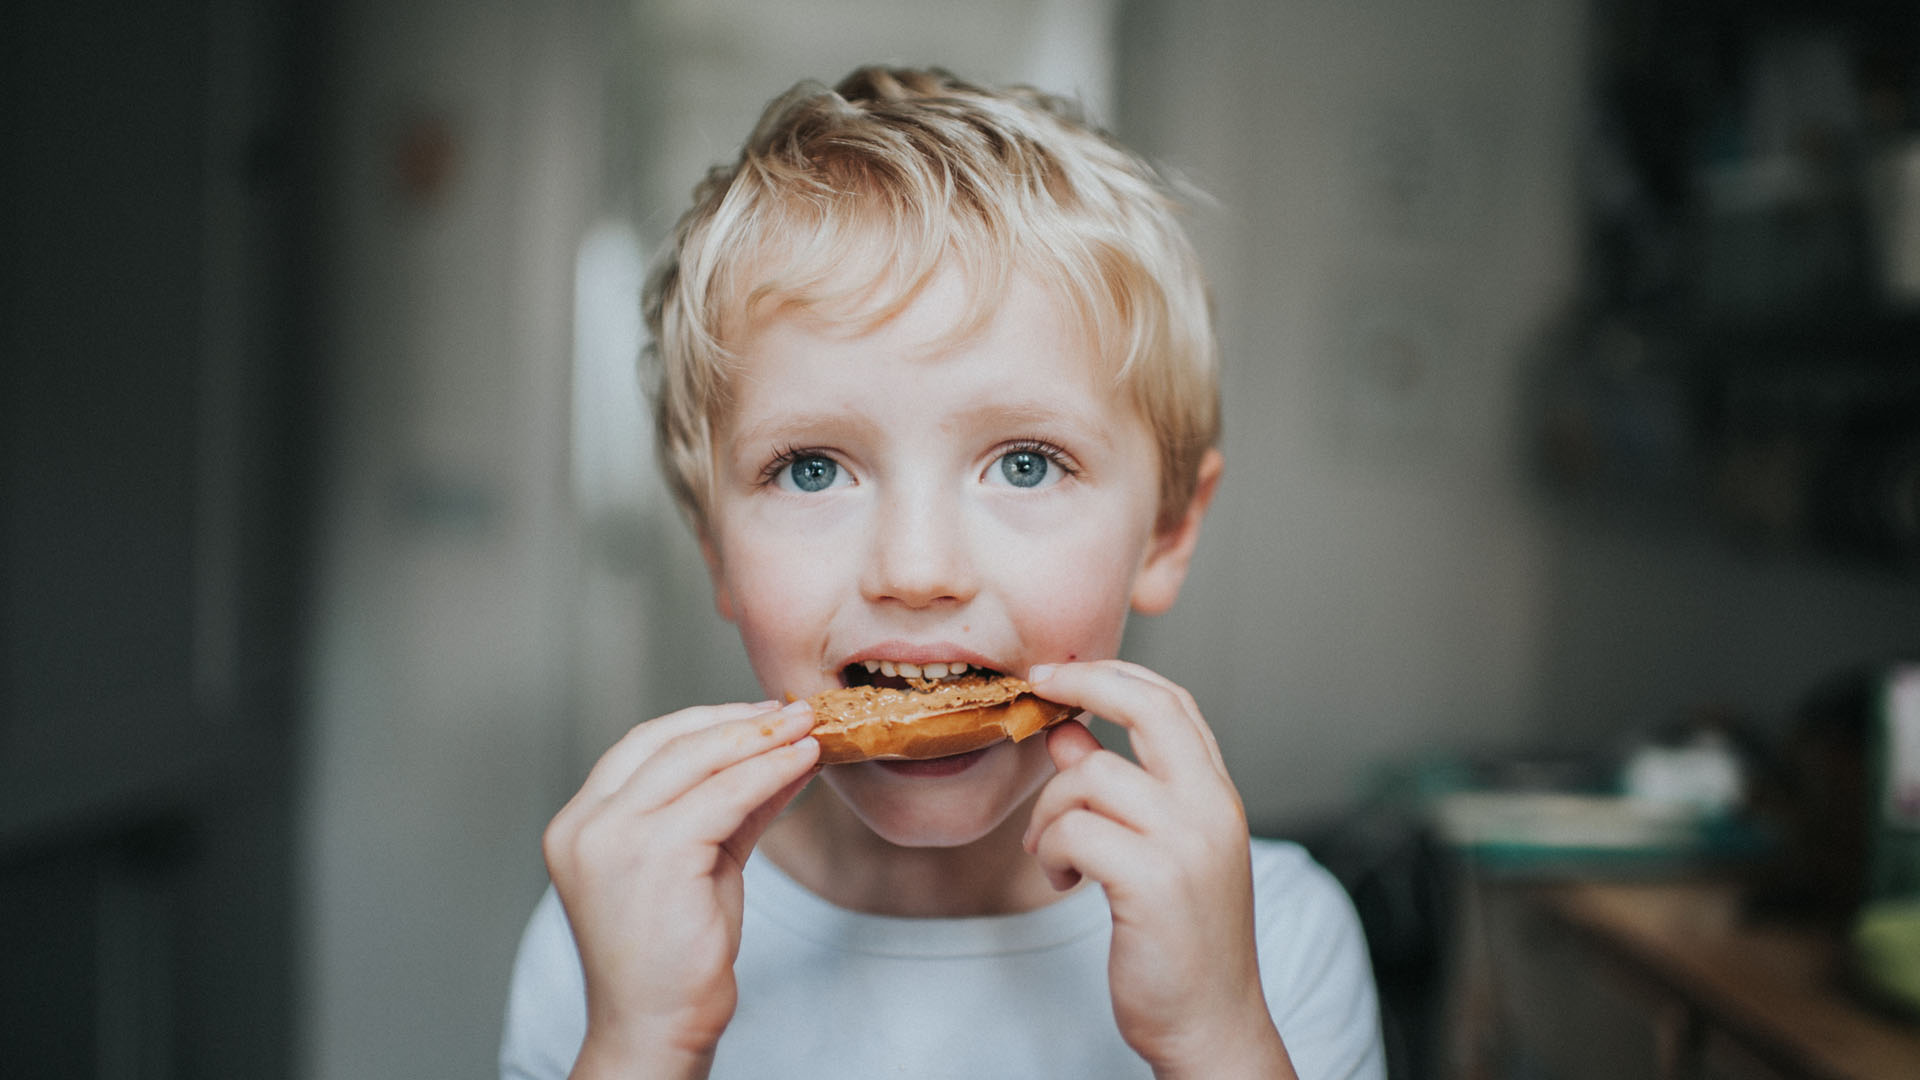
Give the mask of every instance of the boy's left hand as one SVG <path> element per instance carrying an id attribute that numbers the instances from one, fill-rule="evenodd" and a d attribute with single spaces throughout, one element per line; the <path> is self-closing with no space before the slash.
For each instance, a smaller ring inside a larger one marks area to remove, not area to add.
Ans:
<path id="1" fill-rule="evenodd" d="M 1265 1003 L 1256 956 L 1248 829 L 1243 807 L 1211 732 L 1190 693 L 1146 668 L 1119 661 L 1038 666 L 1028 677 L 1040 696 L 1096 713 L 1127 729 L 1137 764 L 1103 748 L 1083 725 L 1069 721 L 1047 732 L 1048 748 L 1059 773 L 1042 789 L 1024 840 L 1056 888 L 1069 888 L 1084 875 L 1105 887 L 1114 922 L 1108 974 L 1115 1015 L 1123 1038 L 1162 1076 L 1295 1076 Z"/>

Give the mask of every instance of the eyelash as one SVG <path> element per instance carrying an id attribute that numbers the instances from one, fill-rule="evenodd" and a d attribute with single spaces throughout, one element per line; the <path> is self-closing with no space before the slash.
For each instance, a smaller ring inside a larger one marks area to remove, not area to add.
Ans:
<path id="1" fill-rule="evenodd" d="M 783 444 L 776 448 L 773 457 L 761 471 L 759 483 L 764 486 L 777 482 L 782 472 L 788 468 L 795 462 L 804 458 L 819 457 L 837 461 L 832 454 L 819 448 L 799 447 L 788 444 Z"/>
<path id="2" fill-rule="evenodd" d="M 1066 476 L 1078 476 L 1080 469 L 1072 458 L 1063 448 L 1043 440 L 1033 439 L 1021 439 L 1001 447 L 992 459 L 997 462 L 1009 454 L 1024 452 L 1036 453 L 1047 459 L 1051 464 L 1060 468 Z"/>

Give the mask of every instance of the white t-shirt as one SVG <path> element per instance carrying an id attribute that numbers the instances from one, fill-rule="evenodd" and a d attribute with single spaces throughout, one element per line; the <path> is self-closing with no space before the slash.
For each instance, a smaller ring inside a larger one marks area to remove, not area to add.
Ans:
<path id="1" fill-rule="evenodd" d="M 940 919 L 875 916 L 841 909 L 812 894 L 758 854 L 747 862 L 736 1014 L 716 1049 L 712 1078 L 997 1078 L 1150 1078 L 1150 1069 L 1123 1043 L 1112 1015 L 1106 976 L 1111 916 L 1101 889 L 1089 886 L 1036 911 L 1004 916 Z M 1348 897 L 1334 879 L 1292 843 L 1253 841 L 1257 945 L 1266 1000 L 1298 1073 L 1314 1080 L 1380 1080 L 1385 1074 L 1376 997 L 1364 938 Z M 550 888 L 534 910 L 516 959 L 501 1051 L 502 1080 L 559 1080 L 568 1074 L 585 1033 L 584 986 L 577 953 L 558 897 Z"/>

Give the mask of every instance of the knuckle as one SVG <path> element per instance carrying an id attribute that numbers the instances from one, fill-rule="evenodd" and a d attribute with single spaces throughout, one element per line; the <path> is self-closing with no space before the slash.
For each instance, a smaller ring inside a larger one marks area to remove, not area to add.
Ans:
<path id="1" fill-rule="evenodd" d="M 1031 817 L 1032 824 L 1037 828 L 1044 828 L 1053 822 L 1066 807 L 1071 805 L 1080 798 L 1077 793 L 1071 786 L 1057 780 L 1043 789 L 1034 806 Z"/>
<path id="2" fill-rule="evenodd" d="M 576 796 L 574 800 L 569 801 L 551 818 L 543 830 L 541 837 L 543 848 L 556 848 L 568 844 L 578 831 L 584 815 L 584 809 L 581 804 L 580 797 Z"/>
<path id="3" fill-rule="evenodd" d="M 651 830 L 629 827 L 624 823 L 615 822 L 601 816 L 588 821 L 577 832 L 570 845 L 571 856 L 579 862 L 598 865 L 607 865 L 618 859 L 632 858 L 642 838 L 648 835 Z"/>
<path id="4" fill-rule="evenodd" d="M 668 729 L 677 714 L 665 716 L 642 721 L 629 728 L 616 744 L 631 748 L 646 748 L 651 741 L 658 739 L 662 731 Z"/>
<path id="5" fill-rule="evenodd" d="M 544 861 L 550 870 L 570 864 L 572 852 L 572 830 L 563 829 L 556 820 L 543 832 L 541 840 L 541 849 Z"/>
<path id="6" fill-rule="evenodd" d="M 1071 845 L 1083 843 L 1092 830 L 1098 818 L 1097 813 L 1082 805 L 1076 805 L 1065 810 L 1056 821 L 1055 830 L 1059 835 L 1061 840 Z"/>
<path id="7" fill-rule="evenodd" d="M 1131 766 L 1124 758 L 1112 750 L 1101 748 L 1089 754 L 1076 765 L 1074 771 L 1082 782 L 1098 785 L 1111 783 Z"/>
<path id="8" fill-rule="evenodd" d="M 583 867 L 592 866 L 597 860 L 595 819 L 569 820 L 556 819 L 542 835 L 542 854 L 549 871 L 556 875 L 568 875 Z"/>
<path id="9" fill-rule="evenodd" d="M 1215 824 L 1215 831 L 1229 835 L 1245 835 L 1248 828 L 1244 804 L 1235 788 L 1225 784 L 1206 804 L 1205 811 L 1208 820 Z"/>

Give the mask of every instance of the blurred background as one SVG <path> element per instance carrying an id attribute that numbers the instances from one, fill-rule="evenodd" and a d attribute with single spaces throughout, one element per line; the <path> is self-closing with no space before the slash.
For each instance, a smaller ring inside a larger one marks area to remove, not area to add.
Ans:
<path id="1" fill-rule="evenodd" d="M 1546 949 L 1584 984 L 1585 951 L 1621 948 L 1551 899 L 1571 883 L 1742 881 L 1732 929 L 1764 916 L 1758 895 L 1840 941 L 1870 904 L 1920 891 L 1887 854 L 1913 833 L 1916 712 L 1909 661 L 1920 646 L 1920 13 L 1891 1 L 1594 0 L 807 0 L 204 0 L 194 3 L 16 0 L 0 18 L 5 585 L 0 634 L 0 1071 L 27 1077 L 465 1077 L 491 1074 L 513 947 L 545 880 L 537 837 L 600 751 L 635 721 L 693 702 L 758 697 L 737 642 L 713 614 L 698 554 L 652 473 L 634 363 L 641 275 L 705 166 L 729 156 L 768 97 L 882 59 L 1079 94 L 1097 119 L 1203 191 L 1189 219 L 1213 278 L 1226 354 L 1226 481 L 1181 606 L 1129 629 L 1129 654 L 1192 688 L 1219 735 L 1257 832 L 1306 840 L 1352 889 L 1372 934 L 1396 1076 L 1796 1075 L 1798 1028 L 1728 1021 L 1657 971 L 1585 1008 L 1505 969 L 1511 955 Z M 1901 1075 L 1910 1023 L 1874 1004 L 1869 1029 L 1893 1048 L 1856 1075 Z M 1805 983 L 1850 1005 L 1867 997 L 1849 963 L 1820 959 Z M 1540 1035 L 1517 995 L 1614 1026 Z"/>

